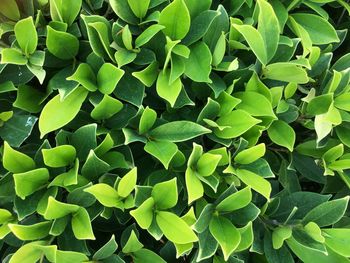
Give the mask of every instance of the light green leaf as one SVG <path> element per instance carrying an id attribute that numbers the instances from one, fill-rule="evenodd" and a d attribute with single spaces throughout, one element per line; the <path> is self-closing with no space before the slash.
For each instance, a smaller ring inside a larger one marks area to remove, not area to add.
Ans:
<path id="1" fill-rule="evenodd" d="M 159 96 L 169 102 L 172 107 L 174 107 L 176 101 L 181 91 L 182 87 L 182 83 L 180 78 L 177 79 L 170 84 L 169 77 L 170 79 L 170 70 L 166 69 L 166 70 L 159 72 L 159 73 L 156 85 L 156 89 Z"/>
<path id="2" fill-rule="evenodd" d="M 270 64 L 266 66 L 263 70 L 263 74 L 265 78 L 287 82 L 293 82 L 299 84 L 304 84 L 309 82 L 309 79 L 306 70 L 295 64 L 294 64 L 287 62 L 279 62 L 271 64 Z"/>
<path id="3" fill-rule="evenodd" d="M 253 27 L 249 25 L 243 25 L 233 24 L 234 28 L 241 34 L 242 34 L 244 38 L 247 42 L 249 46 L 260 62 L 265 66 L 268 62 L 265 44 L 264 40 L 261 34 Z"/>
<path id="4" fill-rule="evenodd" d="M 79 13 L 81 9 L 82 4 L 82 0 L 77 0 L 73 2 L 69 0 L 50 0 L 50 12 L 51 16 L 54 21 L 60 21 L 68 24 L 69 26 L 73 24 L 74 21 Z"/>
<path id="5" fill-rule="evenodd" d="M 257 92 L 253 91 L 247 91 L 243 92 L 240 92 L 234 93 L 234 97 L 235 97 L 241 100 L 241 102 L 236 106 L 236 110 L 237 109 L 243 110 L 253 116 L 269 116 L 273 118 L 276 118 L 275 114 L 274 114 L 271 101 L 269 100 L 263 95 Z"/>
<path id="6" fill-rule="evenodd" d="M 83 191 L 92 194 L 103 206 L 108 207 L 116 207 L 118 202 L 119 202 L 119 196 L 117 191 L 112 187 L 108 185 L 103 183 L 98 183 L 100 184 L 96 184 L 84 189 Z"/>
<path id="7" fill-rule="evenodd" d="M 80 207 L 77 205 L 69 204 L 65 203 L 55 200 L 55 198 L 49 195 L 48 202 L 44 215 L 43 215 L 45 219 L 50 220 L 64 217 L 64 216 L 77 212 Z"/>
<path id="8" fill-rule="evenodd" d="M 146 152 L 150 154 L 156 158 L 162 163 L 166 170 L 167 169 L 168 169 L 170 163 L 173 158 L 178 151 L 178 148 L 176 144 L 171 142 L 165 141 L 148 141 L 145 146 L 144 149 Z"/>
<path id="9" fill-rule="evenodd" d="M 155 139 L 161 141 L 180 142 L 192 139 L 201 135 L 206 134 L 211 132 L 210 130 L 200 125 L 193 122 L 187 121 L 174 121 L 164 124 L 163 124 L 150 131 L 150 136 Z"/>
<path id="10" fill-rule="evenodd" d="M 295 13 L 291 15 L 295 21 L 307 31 L 313 44 L 319 45 L 328 44 L 334 42 L 338 42 L 340 41 L 335 30 L 331 24 L 326 20 L 320 16 L 308 13 Z"/>
<path id="11" fill-rule="evenodd" d="M 93 119 L 98 120 L 103 120 L 111 118 L 111 117 L 123 109 L 123 104 L 117 99 L 105 94 L 102 99 L 95 107 L 91 112 L 90 114 Z"/>
<path id="12" fill-rule="evenodd" d="M 147 106 L 142 113 L 139 124 L 139 133 L 142 134 L 143 134 L 149 131 L 153 126 L 157 118 L 157 112 Z"/>
<path id="13" fill-rule="evenodd" d="M 35 163 L 33 159 L 27 155 L 15 150 L 5 141 L 4 144 L 4 148 L 2 162 L 3 167 L 10 172 L 15 173 L 21 173 L 26 172 L 35 168 Z"/>
<path id="14" fill-rule="evenodd" d="M 209 77 L 211 70 L 212 56 L 210 51 L 207 45 L 204 42 L 200 41 L 190 47 L 190 54 L 189 58 L 185 62 L 185 74 L 194 81 L 199 82 L 205 82 L 210 83 L 212 82 Z"/>
<path id="15" fill-rule="evenodd" d="M 145 29 L 136 39 L 135 42 L 135 47 L 138 48 L 144 45 L 150 41 L 158 32 L 165 28 L 163 25 L 154 24 Z"/>
<path id="16" fill-rule="evenodd" d="M 98 89 L 101 93 L 106 94 L 108 95 L 112 93 L 116 87 L 118 83 L 124 74 L 124 70 L 118 68 L 112 64 L 110 63 L 104 63 L 99 70 L 97 76 L 97 83 Z"/>
<path id="17" fill-rule="evenodd" d="M 237 169 L 235 174 L 236 174 L 239 179 L 244 183 L 249 186 L 254 190 L 262 195 L 267 199 L 269 200 L 272 189 L 271 185 L 270 185 L 269 181 L 268 181 L 259 175 L 250 171 L 243 169 Z"/>
<path id="18" fill-rule="evenodd" d="M 162 259 L 159 255 L 152 251 L 147 249 L 142 248 L 142 249 L 139 250 L 133 253 L 133 259 L 134 263 L 166 263 L 166 261 Z"/>
<path id="19" fill-rule="evenodd" d="M 294 145 L 296 137 L 295 132 L 291 126 L 285 122 L 280 120 L 275 120 L 268 129 L 267 131 L 269 136 L 272 141 L 278 145 L 285 147 L 290 151 L 292 152 L 294 148 Z"/>
<path id="20" fill-rule="evenodd" d="M 140 71 L 136 72 L 133 72 L 132 75 L 133 76 L 139 80 L 147 87 L 151 87 L 156 80 L 158 76 L 158 71 L 159 63 L 156 61 L 154 61 L 144 69 Z"/>
<path id="21" fill-rule="evenodd" d="M 342 94 L 341 94 L 334 99 L 334 106 L 339 109 L 345 110 L 346 111 L 350 111 L 350 93 L 344 93 Z"/>
<path id="22" fill-rule="evenodd" d="M 35 52 L 38 42 L 38 35 L 34 24 L 33 17 L 30 16 L 17 22 L 14 28 L 16 39 L 19 45 L 23 52 L 27 56 Z"/>
<path id="23" fill-rule="evenodd" d="M 150 197 L 140 205 L 137 209 L 130 211 L 131 216 L 134 217 L 139 226 L 143 229 L 147 229 L 151 226 L 153 219 L 153 214 L 154 216 L 153 210 L 155 203 L 153 198 L 151 197 Z"/>
<path id="24" fill-rule="evenodd" d="M 237 229 L 231 222 L 230 220 L 224 217 L 220 216 L 214 216 L 211 220 L 209 225 L 209 229 L 211 233 L 218 242 L 223 252 L 225 261 L 227 261 L 230 256 L 238 246 L 241 240 L 241 236 L 239 231 Z"/>
<path id="25" fill-rule="evenodd" d="M 73 163 L 76 157 L 76 151 L 74 147 L 70 145 L 61 145 L 51 149 L 42 149 L 42 153 L 44 162 L 46 166 L 53 167 L 62 167 L 67 166 L 72 163 Z"/>
<path id="26" fill-rule="evenodd" d="M 25 244 L 18 249 L 11 258 L 9 262 L 10 263 L 31 263 L 36 262 L 40 259 L 43 254 L 42 250 L 39 249 L 35 247 L 35 244 L 44 244 L 44 242 L 42 241 L 37 241 L 39 242 Z"/>
<path id="27" fill-rule="evenodd" d="M 160 14 L 159 20 L 159 24 L 165 26 L 163 32 L 173 40 L 178 40 L 184 38 L 188 32 L 190 27 L 190 15 L 186 5 L 183 0 L 175 0 L 165 7 Z"/>
<path id="28" fill-rule="evenodd" d="M 151 194 L 154 200 L 157 209 L 164 210 L 169 209 L 173 207 L 177 204 L 178 198 L 177 182 L 176 178 L 171 179 L 171 180 L 159 183 L 154 186 L 152 190 L 152 194 Z"/>
<path id="29" fill-rule="evenodd" d="M 78 53 L 79 49 L 79 42 L 77 38 L 73 35 L 69 33 L 58 31 L 49 26 L 47 26 L 47 32 L 46 45 L 51 54 L 61 59 L 66 60 L 74 58 Z"/>
<path id="30" fill-rule="evenodd" d="M 288 239 L 292 236 L 292 228 L 288 226 L 282 226 L 275 228 L 272 233 L 272 244 L 274 249 L 280 249 L 283 245 L 284 241 Z"/>
<path id="31" fill-rule="evenodd" d="M 146 16 L 147 11 L 150 3 L 150 0 L 145 0 L 141 1 L 137 0 L 128 0 L 128 3 L 132 11 L 135 15 L 136 16 L 141 19 Z"/>
<path id="32" fill-rule="evenodd" d="M 128 239 L 122 250 L 122 252 L 126 254 L 135 252 L 141 249 L 142 249 L 143 245 L 138 239 L 134 231 L 135 230 L 132 230 Z"/>
<path id="33" fill-rule="evenodd" d="M 13 176 L 15 184 L 15 189 L 17 196 L 18 196 L 24 200 L 26 197 L 39 190 L 42 186 L 48 182 L 49 177 L 49 173 L 47 169 L 45 168 L 40 168 L 26 172 L 20 173 L 15 173 Z"/>
<path id="34" fill-rule="evenodd" d="M 80 207 L 72 216 L 72 229 L 75 237 L 79 240 L 84 240 L 88 239 L 91 240 L 95 240 L 95 238 L 94 233 L 93 233 L 89 215 L 86 209 L 82 207 Z"/>
<path id="35" fill-rule="evenodd" d="M 216 206 L 216 210 L 220 212 L 229 212 L 240 209 L 246 206 L 251 202 L 252 198 L 251 188 L 249 187 L 245 187 L 245 188 L 230 195 L 223 200 Z"/>
<path id="36" fill-rule="evenodd" d="M 264 143 L 260 143 L 260 144 L 244 150 L 240 152 L 234 157 L 234 161 L 240 164 L 249 164 L 264 156 L 265 154 L 266 148 Z"/>
<path id="37" fill-rule="evenodd" d="M 196 174 L 191 168 L 187 168 L 185 175 L 186 186 L 188 198 L 188 204 L 189 204 L 198 199 L 202 197 L 204 193 L 204 189 L 202 184 L 200 180 L 198 178 Z"/>
<path id="38" fill-rule="evenodd" d="M 214 129 L 214 134 L 220 138 L 227 139 L 235 138 L 241 135 L 247 131 L 255 125 L 261 122 L 260 120 L 256 119 L 246 112 L 247 111 L 241 110 L 235 110 L 225 115 L 216 120 L 216 123 L 221 126 L 229 126 L 229 128 L 226 128 L 222 130 L 218 129 L 219 128 Z"/>
<path id="39" fill-rule="evenodd" d="M 258 24 L 258 30 L 263 40 L 265 45 L 264 45 L 266 49 L 267 63 L 273 58 L 277 50 L 279 39 L 280 30 L 279 26 L 279 22 L 272 6 L 268 1 L 264 0 L 258 0 L 257 3 L 259 7 Z"/>
<path id="40" fill-rule="evenodd" d="M 119 182 L 117 190 L 118 191 L 118 195 L 124 198 L 125 198 L 130 195 L 130 194 L 134 189 L 136 185 L 137 177 L 137 167 L 136 167 L 131 170 L 125 175 L 122 178 Z"/>
<path id="41" fill-rule="evenodd" d="M 221 156 L 219 155 L 208 153 L 204 153 L 199 159 L 197 163 L 196 170 L 197 173 L 198 171 L 198 174 L 205 177 L 208 176 L 212 175 L 215 171 L 217 166 L 221 159 Z"/>
<path id="42" fill-rule="evenodd" d="M 19 65 L 25 65 L 28 63 L 28 59 L 24 56 L 20 50 L 13 48 L 5 48 L 1 50 L 1 64 L 6 64 L 6 63 L 10 64 Z"/>
<path id="43" fill-rule="evenodd" d="M 64 101 L 61 101 L 59 95 L 57 95 L 46 104 L 41 113 L 39 120 L 39 129 L 41 133 L 41 139 L 48 133 L 56 130 L 62 127 L 71 121 L 78 113 L 84 101 L 88 94 L 88 91 L 81 87 L 79 87 L 66 97 Z"/>
<path id="44" fill-rule="evenodd" d="M 350 229 L 346 228 L 331 228 L 327 229 L 322 229 L 322 232 L 325 239 L 326 245 L 339 254 L 345 257 L 350 257 L 350 253 L 348 243 L 349 245 L 350 239 Z"/>
<path id="45" fill-rule="evenodd" d="M 67 78 L 67 80 L 77 82 L 84 87 L 89 91 L 95 91 L 98 89 L 96 81 L 96 77 L 90 65 L 86 63 L 81 63 L 76 70 L 73 75 Z"/>
<path id="46" fill-rule="evenodd" d="M 158 211 L 156 215 L 156 221 L 159 227 L 165 236 L 168 240 L 177 244 L 185 244 L 198 241 L 198 238 L 191 228 L 187 225 L 185 221 L 173 213 L 164 211 Z"/>
<path id="47" fill-rule="evenodd" d="M 225 54 L 226 48 L 226 41 L 225 32 L 222 32 L 222 33 L 215 47 L 213 54 L 212 61 L 212 65 L 216 67 L 217 66 L 220 64 Z"/>
<path id="48" fill-rule="evenodd" d="M 47 221 L 46 222 L 42 222 L 30 225 L 8 224 L 10 225 L 8 225 L 14 235 L 21 240 L 25 241 L 30 240 L 35 240 L 45 238 L 49 233 L 52 223 Z"/>

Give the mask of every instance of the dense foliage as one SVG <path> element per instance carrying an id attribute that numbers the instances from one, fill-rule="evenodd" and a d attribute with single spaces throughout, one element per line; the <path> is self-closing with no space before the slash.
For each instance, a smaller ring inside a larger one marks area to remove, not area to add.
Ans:
<path id="1" fill-rule="evenodd" d="M 350 59 L 348 36 L 350 5 L 344 0 L 89 0 L 0 0 L 1 63 L 0 68 L 0 134 L 1 140 L 0 195 L 0 261 L 14 263 L 55 262 L 59 263 L 98 262 L 113 263 L 126 262 L 145 263 L 172 262 L 341 263 L 350 262 L 350 214 L 348 208 L 350 181 Z"/>

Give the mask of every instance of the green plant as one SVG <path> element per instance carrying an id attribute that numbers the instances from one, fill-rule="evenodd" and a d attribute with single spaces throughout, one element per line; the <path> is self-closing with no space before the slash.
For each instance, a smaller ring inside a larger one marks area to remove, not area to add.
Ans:
<path id="1" fill-rule="evenodd" d="M 350 6 L 345 0 L 172 0 L 0 0 L 0 136 L 3 141 L 0 174 L 0 262 L 18 263 L 63 262 L 259 262 L 277 263 L 302 262 L 311 263 L 350 262 L 350 220 L 348 207 L 350 183 L 350 59 L 348 34 Z"/>

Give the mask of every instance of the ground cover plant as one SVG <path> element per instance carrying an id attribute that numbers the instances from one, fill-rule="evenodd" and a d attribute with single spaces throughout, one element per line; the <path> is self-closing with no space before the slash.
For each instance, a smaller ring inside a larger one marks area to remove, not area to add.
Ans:
<path id="1" fill-rule="evenodd" d="M 341 263 L 350 262 L 350 221 L 348 205 L 350 182 L 350 42 L 348 37 L 350 5 L 343 0 L 89 0 L 0 0 L 0 126 L 1 148 L 0 185 L 0 261 L 14 263 L 54 262 L 61 263 L 91 262 L 120 263 L 196 262 Z"/>

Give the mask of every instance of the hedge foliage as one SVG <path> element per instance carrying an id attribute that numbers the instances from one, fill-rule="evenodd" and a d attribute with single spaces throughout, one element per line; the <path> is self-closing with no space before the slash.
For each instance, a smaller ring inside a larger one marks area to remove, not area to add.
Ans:
<path id="1" fill-rule="evenodd" d="M 142 263 L 174 262 L 339 263 L 350 262 L 350 220 L 348 207 L 350 182 L 350 40 L 348 36 L 350 5 L 344 0 L 85 0 L 0 0 L 1 63 L 0 68 L 0 132 L 1 142 L 0 193 L 0 261 L 12 263 L 55 262 L 60 263 L 96 262 L 111 263 L 129 262 Z"/>

